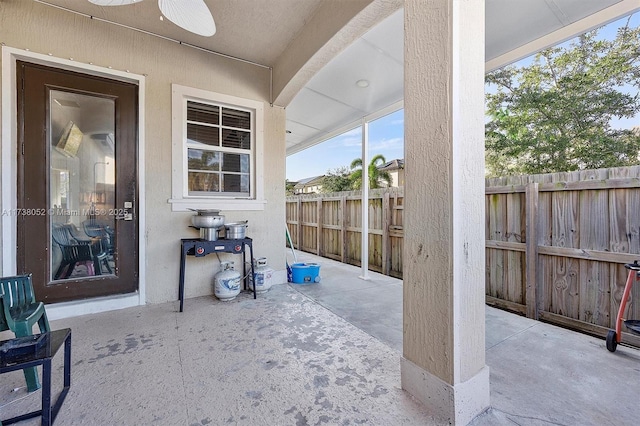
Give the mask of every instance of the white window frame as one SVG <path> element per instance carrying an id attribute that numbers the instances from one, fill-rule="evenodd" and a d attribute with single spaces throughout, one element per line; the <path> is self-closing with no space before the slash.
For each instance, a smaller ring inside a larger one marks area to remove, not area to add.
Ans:
<path id="1" fill-rule="evenodd" d="M 186 211 L 190 209 L 218 209 L 222 211 L 239 210 L 263 210 L 266 203 L 264 199 L 264 104 L 261 102 L 175 84 L 172 84 L 172 198 L 167 201 L 172 205 L 172 211 Z M 252 145 L 250 187 L 250 198 L 222 194 L 200 195 L 189 195 L 188 187 L 187 128 L 187 101 L 215 104 L 225 107 L 251 111 L 252 117 Z"/>

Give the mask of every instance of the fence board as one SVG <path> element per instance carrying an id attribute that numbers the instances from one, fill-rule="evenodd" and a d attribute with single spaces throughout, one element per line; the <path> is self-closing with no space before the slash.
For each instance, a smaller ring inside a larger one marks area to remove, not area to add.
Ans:
<path id="1" fill-rule="evenodd" d="M 579 312 L 578 319 L 599 325 L 608 326 L 609 308 L 603 304 L 603 295 L 608 295 L 609 279 L 609 269 L 607 263 L 579 260 Z M 609 220 L 608 191 L 602 190 L 580 192 L 580 248 L 601 251 L 607 250 L 609 245 Z M 585 174 L 582 178 L 601 178 L 595 174 Z"/>
<path id="2" fill-rule="evenodd" d="M 505 285 L 504 262 L 505 253 L 501 250 L 491 249 L 487 249 L 488 266 L 488 280 L 490 284 L 488 295 L 501 299 L 508 300 L 504 289 Z M 488 211 L 489 221 L 489 239 L 495 241 L 503 241 L 504 231 L 506 224 L 506 199 L 497 195 L 491 195 L 489 198 L 489 207 Z"/>
<path id="3" fill-rule="evenodd" d="M 391 213 L 390 210 L 390 194 L 386 191 L 383 195 L 382 204 L 382 246 L 381 251 L 382 273 L 389 276 L 391 272 L 391 259 L 389 247 L 389 228 L 390 222 L 389 222 Z"/>
<path id="4" fill-rule="evenodd" d="M 525 286 L 526 284 L 525 296 L 526 314 L 529 318 L 538 319 L 540 308 L 540 297 L 541 289 L 539 285 L 538 248 L 538 238 L 537 215 L 539 199 L 538 183 L 529 183 L 527 186 L 525 216 L 526 225 L 525 240 L 525 258 L 526 271 Z"/>
<path id="5" fill-rule="evenodd" d="M 507 251 L 505 257 L 506 273 L 504 290 L 506 299 L 513 302 L 524 304 L 523 295 L 524 274 L 523 259 L 523 254 L 516 251 Z M 525 241 L 524 236 L 525 232 L 524 229 L 525 221 L 523 217 L 524 213 L 522 195 L 524 194 L 517 193 L 512 194 L 506 194 L 506 230 L 505 237 L 506 241 L 521 243 Z"/>
<path id="6" fill-rule="evenodd" d="M 346 231 L 346 227 L 348 224 L 348 216 L 346 210 L 347 205 L 346 202 L 347 198 L 344 196 L 340 198 L 340 208 L 342 212 L 342 215 L 340 223 L 342 228 L 341 229 L 341 262 L 346 264 L 347 260 L 347 250 L 346 243 L 347 245 Z"/>
<path id="7" fill-rule="evenodd" d="M 571 318 L 577 318 L 578 312 L 578 291 L 577 286 L 578 264 L 572 259 L 564 257 L 556 257 L 553 272 L 553 287 L 551 295 L 551 312 L 567 316 Z M 578 247 L 578 225 L 577 208 L 578 200 L 576 191 L 567 191 L 563 192 L 554 192 L 552 196 L 552 245 L 558 247 L 566 247 L 573 248 Z M 570 178 L 569 173 L 558 173 L 553 176 L 554 180 L 565 180 Z"/>

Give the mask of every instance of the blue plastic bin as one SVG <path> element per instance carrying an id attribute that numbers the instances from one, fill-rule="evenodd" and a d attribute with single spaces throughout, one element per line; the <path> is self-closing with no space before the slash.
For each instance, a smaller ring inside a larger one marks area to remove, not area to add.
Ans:
<path id="1" fill-rule="evenodd" d="M 291 265 L 292 274 L 292 282 L 298 284 L 311 284 L 320 282 L 319 269 L 320 271 L 320 265 L 316 263 L 295 263 Z"/>

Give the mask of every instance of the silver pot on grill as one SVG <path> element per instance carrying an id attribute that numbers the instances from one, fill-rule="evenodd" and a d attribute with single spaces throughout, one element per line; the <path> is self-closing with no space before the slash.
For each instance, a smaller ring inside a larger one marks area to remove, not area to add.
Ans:
<path id="1" fill-rule="evenodd" d="M 204 227 L 203 228 L 199 228 L 200 235 L 200 239 L 202 240 L 209 241 L 216 241 L 218 238 L 218 233 L 220 228 L 216 228 Z"/>
<path id="2" fill-rule="evenodd" d="M 248 226 L 247 221 L 243 221 L 239 222 L 235 222 L 224 224 L 225 230 L 225 239 L 244 239 L 246 236 L 246 230 Z"/>
<path id="3" fill-rule="evenodd" d="M 199 228 L 219 228 L 224 226 L 225 217 L 221 215 L 199 215 L 197 214 L 192 216 L 191 221 L 193 226 Z"/>
<path id="4" fill-rule="evenodd" d="M 191 222 L 194 228 L 199 229 L 200 235 L 200 239 L 208 241 L 217 241 L 219 229 L 224 226 L 225 217 L 219 214 L 219 210 L 191 209 L 196 212 L 191 218 Z"/>

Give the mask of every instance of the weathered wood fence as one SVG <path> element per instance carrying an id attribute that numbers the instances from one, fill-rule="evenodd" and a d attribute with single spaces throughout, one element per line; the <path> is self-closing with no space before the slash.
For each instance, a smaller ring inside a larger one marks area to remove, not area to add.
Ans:
<path id="1" fill-rule="evenodd" d="M 608 329 L 613 327 L 621 299 L 627 272 L 623 265 L 640 258 L 640 167 L 631 167 L 577 172 L 489 179 L 486 183 L 486 296 L 488 304 L 598 336 L 605 336 Z M 361 200 L 359 191 L 326 195 L 310 195 L 287 198 L 287 224 L 296 248 L 347 263 L 360 265 Z M 402 234 L 403 188 L 371 191 L 369 205 L 369 264 L 371 270 L 402 278 Z M 640 319 L 640 288 L 632 294 L 626 318 Z M 640 337 L 623 333 L 623 341 L 640 347 Z"/>
<path id="2" fill-rule="evenodd" d="M 351 191 L 332 194 L 289 196 L 286 201 L 286 221 L 295 248 L 346 263 L 360 266 L 362 214 L 361 191 Z M 402 278 L 402 257 L 403 235 L 402 228 L 403 188 L 388 188 L 369 191 L 369 269 L 398 278 Z"/>

